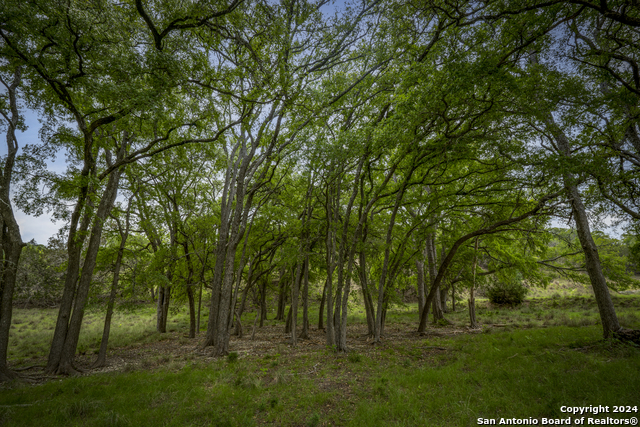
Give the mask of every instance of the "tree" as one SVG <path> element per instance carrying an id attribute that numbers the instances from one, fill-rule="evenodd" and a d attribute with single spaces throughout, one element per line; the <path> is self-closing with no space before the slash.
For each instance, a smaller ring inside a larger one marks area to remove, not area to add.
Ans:
<path id="1" fill-rule="evenodd" d="M 11 71 L 11 66 L 0 70 L 0 82 L 7 89 L 7 94 L 0 99 L 0 112 L 7 128 L 6 142 L 7 146 L 7 156 L 2 159 L 0 174 L 0 216 L 2 220 L 2 237 L 1 246 L 2 255 L 0 266 L 0 382 L 14 378 L 15 374 L 7 367 L 7 357 L 9 334 L 11 323 L 14 292 L 18 267 L 23 245 L 19 226 L 14 215 L 11 199 L 11 187 L 18 146 L 16 131 L 23 126 L 22 121 L 18 108 L 17 91 L 20 86 L 23 72 L 22 67 L 16 67 Z M 11 75 L 11 80 L 7 79 Z"/>

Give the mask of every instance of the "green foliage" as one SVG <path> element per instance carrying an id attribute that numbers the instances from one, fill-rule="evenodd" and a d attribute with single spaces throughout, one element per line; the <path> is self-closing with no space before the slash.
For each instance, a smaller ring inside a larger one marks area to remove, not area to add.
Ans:
<path id="1" fill-rule="evenodd" d="M 516 306 L 521 304 L 528 293 L 528 289 L 518 280 L 504 281 L 498 280 L 494 280 L 486 287 L 486 295 L 491 303 L 498 305 L 511 305 Z"/>
<path id="2" fill-rule="evenodd" d="M 64 270 L 66 259 L 64 250 L 52 246 L 48 247 L 31 242 L 23 248 L 18 267 L 16 282 L 15 298 L 18 304 L 23 303 L 27 305 L 52 306 L 58 303 L 62 295 L 62 289 L 64 285 Z"/>
<path id="3" fill-rule="evenodd" d="M 608 287 L 618 291 L 638 287 L 640 282 L 633 277 L 635 267 L 634 256 L 635 241 L 633 236 L 626 235 L 621 239 L 613 238 L 600 231 L 593 231 L 592 236 L 597 246 L 603 273 L 607 279 Z M 547 257 L 554 260 L 550 262 L 545 262 L 545 266 L 558 273 L 557 276 L 564 276 L 576 282 L 589 283 L 584 266 L 584 257 L 575 230 L 554 228 L 549 230 L 552 235 L 547 253 Z"/>

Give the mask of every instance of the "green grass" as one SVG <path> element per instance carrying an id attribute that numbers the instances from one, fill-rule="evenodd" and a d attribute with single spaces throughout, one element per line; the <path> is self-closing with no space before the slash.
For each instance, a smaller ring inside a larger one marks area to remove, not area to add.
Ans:
<path id="1" fill-rule="evenodd" d="M 296 356 L 273 354 L 245 358 L 195 361 L 184 366 L 129 373 L 105 374 L 66 379 L 35 386 L 13 383 L 0 390 L 0 416 L 8 425 L 123 426 L 188 426 L 211 425 L 249 426 L 267 423 L 278 425 L 407 425 L 458 426 L 477 425 L 476 418 L 567 418 L 560 410 L 560 406 L 617 405 L 637 405 L 640 392 L 640 350 L 630 345 L 602 342 L 598 326 L 583 327 L 555 327 L 484 334 L 459 335 L 451 338 L 420 338 L 400 344 L 391 343 L 362 354 L 339 355 L 327 350 Z"/>
<path id="2" fill-rule="evenodd" d="M 498 325 L 509 328 L 534 328 L 554 326 L 567 326 L 576 327 L 600 324 L 597 306 L 593 296 L 580 293 L 574 296 L 562 297 L 551 288 L 546 297 L 528 298 L 524 304 L 518 307 L 494 307 L 486 299 L 478 298 L 476 312 L 478 320 L 484 326 Z M 56 309 L 16 309 L 13 315 L 9 345 L 8 360 L 15 365 L 22 365 L 47 355 L 53 334 L 57 313 Z M 157 333 L 155 329 L 155 306 L 149 305 L 131 311 L 114 313 L 109 343 L 109 348 L 123 347 L 138 343 L 143 344 L 166 339 L 165 335 Z M 85 315 L 77 353 L 93 354 L 98 352 L 103 327 L 104 311 L 89 311 Z M 640 295 L 612 295 L 620 323 L 627 328 L 640 329 Z M 417 303 L 392 306 L 387 315 L 387 324 L 399 324 L 410 330 L 417 324 Z M 171 313 L 167 326 L 169 332 L 188 330 L 189 316 L 187 307 L 181 307 Z M 465 304 L 458 304 L 456 312 L 446 314 L 446 319 L 455 326 L 468 325 L 468 315 Z M 365 312 L 361 306 L 350 307 L 349 325 L 366 324 Z M 255 312 L 248 312 L 243 317 L 244 334 L 250 336 Z M 317 323 L 317 306 L 311 306 L 309 314 L 312 326 Z M 201 318 L 201 330 L 206 329 L 207 316 Z M 283 322 L 268 320 L 265 325 L 278 325 Z M 302 315 L 300 310 L 298 325 L 302 324 Z"/>
<path id="3" fill-rule="evenodd" d="M 9 344 L 8 359 L 11 363 L 18 364 L 47 355 L 53 335 L 57 314 L 57 309 L 26 309 L 14 308 Z M 137 343 L 146 343 L 159 340 L 163 338 L 160 334 L 156 333 L 155 306 L 145 306 L 134 311 L 120 312 L 115 312 L 112 318 L 109 342 L 109 348 L 122 347 Z M 78 345 L 78 353 L 85 353 L 92 354 L 98 351 L 103 330 L 105 313 L 101 311 L 88 311 L 83 318 L 83 324 Z M 183 308 L 171 314 L 166 326 L 169 332 L 188 329 L 189 318 L 187 309 Z"/>
<path id="4" fill-rule="evenodd" d="M 396 306 L 387 313 L 387 327 L 407 331 L 401 341 L 385 340 L 381 346 L 361 345 L 347 354 L 337 354 L 330 349 L 295 352 L 284 342 L 273 343 L 273 349 L 266 354 L 250 355 L 233 351 L 227 358 L 213 359 L 194 353 L 179 361 L 166 354 L 158 354 L 137 368 L 51 381 L 37 386 L 18 382 L 0 385 L 0 425 L 31 426 L 227 426 L 276 425 L 309 426 L 331 425 L 376 426 L 398 425 L 475 426 L 478 418 L 567 418 L 560 406 L 619 405 L 638 406 L 640 393 L 640 349 L 632 344 L 602 341 L 595 300 L 587 295 L 547 298 L 532 298 L 518 308 L 493 307 L 485 300 L 478 300 L 477 316 L 483 327 L 482 333 L 459 333 L 469 322 L 466 310 L 446 314 L 452 326 L 432 326 L 432 330 L 443 332 L 422 337 L 409 334 L 416 328 L 417 316 L 415 303 Z M 11 340 L 10 364 L 15 365 L 46 354 L 56 313 L 50 310 L 16 310 Z M 154 306 L 114 316 L 111 344 L 115 346 L 143 345 L 161 339 L 182 339 L 180 334 L 164 335 L 155 333 Z M 622 325 L 640 329 L 640 295 L 613 295 L 614 301 Z M 88 313 L 81 340 L 87 352 L 96 351 L 102 329 L 103 312 Z M 187 331 L 188 314 L 185 308 L 171 314 L 168 330 Z M 362 309 L 355 307 L 349 319 L 350 325 L 366 323 Z M 250 335 L 254 312 L 242 317 L 246 335 Z M 314 306 L 310 317 L 314 325 L 318 314 Z M 283 323 L 270 320 L 266 324 L 281 327 Z M 597 415 L 617 418 L 620 414 L 610 413 Z"/>

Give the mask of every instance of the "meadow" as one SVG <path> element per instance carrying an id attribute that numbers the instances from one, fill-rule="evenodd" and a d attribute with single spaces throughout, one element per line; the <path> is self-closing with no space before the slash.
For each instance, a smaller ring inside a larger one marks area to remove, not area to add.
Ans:
<path id="1" fill-rule="evenodd" d="M 71 378 L 48 378 L 37 374 L 37 369 L 24 370 L 25 380 L 3 385 L 0 391 L 0 424 L 15 426 L 229 426 L 274 425 L 309 426 L 332 425 L 384 426 L 391 425 L 466 426 L 478 425 L 485 420 L 518 419 L 539 423 L 578 417 L 564 411 L 564 407 L 609 406 L 610 412 L 587 416 L 599 421 L 607 416 L 619 421 L 637 419 L 640 402 L 640 349 L 633 344 L 602 340 L 595 300 L 587 292 L 551 287 L 545 294 L 533 295 L 517 308 L 495 307 L 480 299 L 477 314 L 483 329 L 469 331 L 466 309 L 447 314 L 447 324 L 431 325 L 425 335 L 415 333 L 417 315 L 414 303 L 395 306 L 388 315 L 383 343 L 372 345 L 366 338 L 366 324 L 362 310 L 355 304 L 349 320 L 351 351 L 341 355 L 324 345 L 324 335 L 312 325 L 312 338 L 292 348 L 283 332 L 283 323 L 271 320 L 251 338 L 252 312 L 245 315 L 245 337 L 231 341 L 231 353 L 226 358 L 213 358 L 200 348 L 197 341 L 186 338 L 188 317 L 183 307 L 172 315 L 168 334 L 155 334 L 154 307 L 146 306 L 114 317 L 108 368 Z M 12 334 L 10 364 L 16 367 L 44 364 L 56 311 L 37 309 L 17 310 Z M 102 312 L 89 312 L 81 340 L 79 364 L 89 366 L 100 341 Z M 640 328 L 640 294 L 613 295 L 621 323 L 628 328 Z M 631 412 L 612 412 L 614 407 L 623 406 Z"/>

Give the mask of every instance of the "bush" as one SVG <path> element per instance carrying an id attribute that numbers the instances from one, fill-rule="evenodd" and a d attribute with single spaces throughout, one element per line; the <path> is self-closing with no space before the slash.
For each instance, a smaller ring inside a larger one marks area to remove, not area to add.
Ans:
<path id="1" fill-rule="evenodd" d="M 505 282 L 495 281 L 488 286 L 486 290 L 486 295 L 491 303 L 498 305 L 520 305 L 528 292 L 527 288 L 523 286 L 521 282 L 517 280 Z"/>

